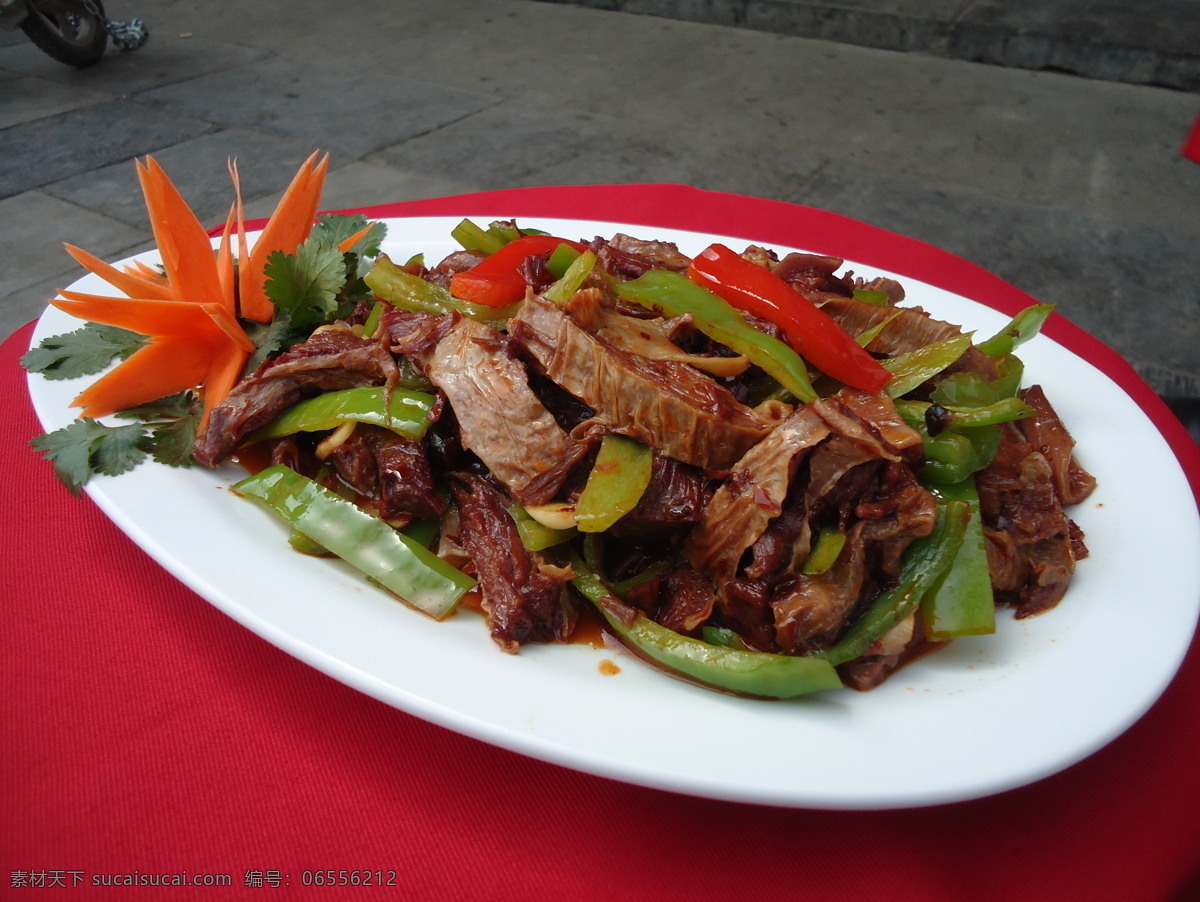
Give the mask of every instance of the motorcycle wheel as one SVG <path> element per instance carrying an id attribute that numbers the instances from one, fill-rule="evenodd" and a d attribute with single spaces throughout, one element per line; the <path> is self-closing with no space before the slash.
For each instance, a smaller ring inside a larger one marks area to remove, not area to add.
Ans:
<path id="1" fill-rule="evenodd" d="M 33 43 L 55 60 L 77 68 L 86 68 L 99 62 L 105 53 L 108 37 L 102 0 L 35 0 L 29 4 L 29 15 L 21 24 L 21 28 Z"/>

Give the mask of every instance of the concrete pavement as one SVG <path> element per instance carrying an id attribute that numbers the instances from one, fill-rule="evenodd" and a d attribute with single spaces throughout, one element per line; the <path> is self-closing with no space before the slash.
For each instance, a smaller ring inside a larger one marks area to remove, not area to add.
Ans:
<path id="1" fill-rule="evenodd" d="M 1004 277 L 1115 348 L 1165 397 L 1200 399 L 1200 166 L 1178 154 L 1187 130 L 1200 111 L 1200 94 L 1159 86 L 977 63 L 928 52 L 900 52 L 760 30 L 531 0 L 349 0 L 335 7 L 315 0 L 234 4 L 211 0 L 109 0 L 111 17 L 143 17 L 152 37 L 140 51 L 110 54 L 94 69 L 74 71 L 42 55 L 19 33 L 0 38 L 0 336 L 38 315 L 46 298 L 81 272 L 60 248 L 65 240 L 112 259 L 146 247 L 149 234 L 130 159 L 153 152 L 208 224 L 223 220 L 229 197 L 226 158 L 237 156 L 251 215 L 266 212 L 302 158 L 317 146 L 333 153 L 323 206 L 330 208 L 514 186 L 669 181 L 823 207 L 939 245 Z"/>
<path id="2" fill-rule="evenodd" d="M 761 31 L 1036 70 L 1049 69 L 1100 79 L 1200 91 L 1200 0 L 855 0 L 564 0 L 542 0 L 602 9 L 753 29 Z"/>

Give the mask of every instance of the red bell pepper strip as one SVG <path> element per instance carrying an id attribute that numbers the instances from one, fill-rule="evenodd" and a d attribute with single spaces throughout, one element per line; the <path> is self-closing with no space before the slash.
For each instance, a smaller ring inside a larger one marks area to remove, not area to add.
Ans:
<path id="1" fill-rule="evenodd" d="M 849 386 L 876 393 L 893 377 L 835 321 L 806 299 L 777 275 L 720 244 L 713 244 L 694 258 L 687 274 L 690 279 L 721 297 L 735 307 L 778 325 L 794 350 L 825 374 Z"/>
<path id="2" fill-rule="evenodd" d="M 529 257 L 553 251 L 562 244 L 567 244 L 582 252 L 583 245 L 552 236 L 538 234 L 523 236 L 507 243 L 469 270 L 453 275 L 450 285 L 450 292 L 459 299 L 494 307 L 502 307 L 522 299 L 526 289 L 526 282 L 520 271 L 521 264 Z"/>

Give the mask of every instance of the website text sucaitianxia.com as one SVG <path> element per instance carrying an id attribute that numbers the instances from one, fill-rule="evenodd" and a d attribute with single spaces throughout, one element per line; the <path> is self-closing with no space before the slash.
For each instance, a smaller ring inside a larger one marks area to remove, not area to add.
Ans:
<path id="1" fill-rule="evenodd" d="M 236 874 L 228 873 L 193 872 L 183 869 L 176 871 L 159 871 L 95 872 L 79 869 L 34 869 L 11 870 L 9 886 L 16 889 L 72 888 L 89 886 L 140 887 L 166 887 L 170 886 L 271 888 L 294 886 L 372 886 L 393 887 L 397 885 L 397 871 L 392 869 L 341 869 L 329 868 L 305 869 L 293 872 L 277 869 L 250 868 Z"/>

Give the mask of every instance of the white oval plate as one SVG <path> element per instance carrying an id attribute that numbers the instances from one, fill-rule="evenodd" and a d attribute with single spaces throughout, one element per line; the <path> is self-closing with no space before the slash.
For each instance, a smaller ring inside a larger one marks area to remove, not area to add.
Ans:
<path id="1" fill-rule="evenodd" d="M 763 702 L 721 695 L 670 678 L 629 657 L 583 645 L 528 647 L 513 657 L 497 650 L 479 617 L 464 613 L 439 624 L 412 611 L 337 562 L 291 552 L 283 525 L 226 489 L 244 473 L 231 464 L 210 472 L 146 464 L 118 478 L 94 478 L 86 491 L 118 527 L 185 584 L 257 634 L 341 682 L 433 723 L 535 758 L 625 782 L 705 797 L 782 806 L 846 809 L 910 807 L 976 798 L 1039 780 L 1080 760 L 1121 734 L 1159 698 L 1183 659 L 1200 611 L 1200 519 L 1182 468 L 1150 419 L 1104 372 L 1041 335 L 1021 348 L 1027 384 L 1040 383 L 1077 441 L 1079 461 L 1099 480 L 1094 496 L 1071 511 L 1091 550 L 1060 607 L 1020 623 L 1003 611 L 994 636 L 963 639 L 910 665 L 870 693 L 838 691 L 786 702 Z M 900 276 L 910 303 L 986 336 L 998 331 L 1008 316 L 922 282 Z M 624 232 L 672 241 L 694 255 L 714 239 L 745 247 L 746 240 L 607 222 L 522 218 L 522 224 L 573 239 Z M 448 236 L 458 217 L 390 219 L 384 250 L 400 260 L 422 251 L 433 261 L 458 247 Z M 47 431 L 67 425 L 76 414 L 68 405 L 82 385 L 29 377 L 35 410 Z M 78 327 L 78 321 L 51 308 L 38 322 L 33 341 Z M 106 284 L 89 274 L 73 288 L 112 294 Z M 892 275 L 862 261 L 846 262 L 857 275 Z M 603 673 L 603 661 L 617 662 L 619 673 Z"/>

